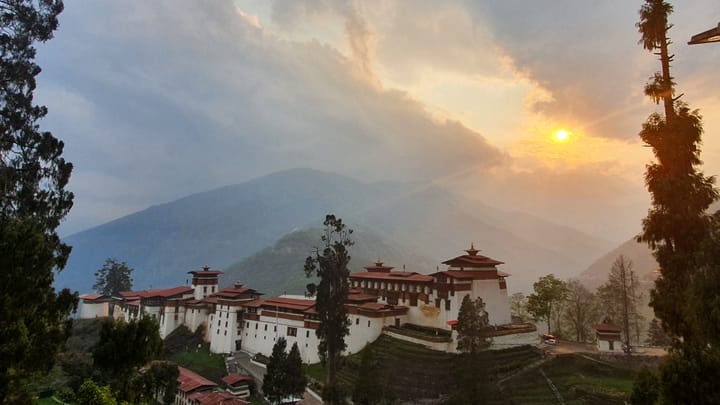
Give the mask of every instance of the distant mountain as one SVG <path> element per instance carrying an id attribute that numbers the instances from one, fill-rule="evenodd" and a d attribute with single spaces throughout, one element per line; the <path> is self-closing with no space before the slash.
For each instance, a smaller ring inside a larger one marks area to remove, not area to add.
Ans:
<path id="1" fill-rule="evenodd" d="M 117 257 L 135 268 L 135 288 L 159 287 L 184 283 L 187 278 L 186 272 L 205 264 L 222 269 L 244 259 L 255 260 L 237 275 L 249 286 L 269 273 L 255 254 L 270 248 L 293 230 L 320 225 L 326 213 L 335 213 L 354 229 L 371 229 L 367 234 L 368 246 L 382 251 L 374 254 L 367 251 L 368 260 L 384 255 L 382 249 L 404 246 L 409 255 L 387 255 L 386 263 L 401 266 L 395 259 L 420 267 L 412 270 L 425 273 L 432 272 L 441 261 L 459 254 L 473 241 L 483 254 L 506 262 L 502 269 L 512 274 L 509 285 L 511 290 L 528 289 L 539 276 L 552 272 L 562 277 L 578 274 L 584 265 L 610 248 L 609 243 L 571 228 L 554 224 L 522 213 L 507 212 L 455 196 L 440 187 L 396 182 L 364 183 L 344 176 L 307 169 L 297 169 L 277 173 L 244 183 L 196 194 L 171 202 L 155 206 L 73 235 L 65 239 L 73 248 L 68 265 L 57 279 L 56 286 L 89 291 L 93 283 L 93 274 L 108 257 Z M 429 257 L 432 261 L 411 262 L 410 257 Z"/>
<path id="2" fill-rule="evenodd" d="M 266 294 L 273 295 L 284 293 L 293 294 L 303 294 L 309 279 L 304 276 L 303 267 L 306 257 L 312 253 L 315 247 L 321 246 L 320 237 L 322 231 L 318 228 L 311 228 L 291 232 L 278 240 L 273 246 L 263 249 L 257 253 L 228 267 L 221 279 L 221 285 L 228 286 L 238 280 Z M 351 272 L 364 271 L 363 267 L 370 265 L 379 259 L 386 263 L 398 266 L 397 270 L 402 270 L 404 265 L 407 271 L 413 271 L 433 269 L 434 261 L 395 242 L 383 239 L 381 235 L 369 230 L 355 228 L 352 237 L 354 244 L 350 249 L 351 259 L 349 267 Z"/>
<path id="3" fill-rule="evenodd" d="M 645 283 L 649 285 L 655 278 L 655 271 L 660 267 L 652 254 L 646 243 L 637 243 L 634 237 L 621 245 L 602 256 L 594 262 L 584 271 L 577 277 L 590 288 L 596 288 L 606 282 L 611 268 L 615 260 L 621 255 L 632 261 L 633 268 L 641 282 Z"/>

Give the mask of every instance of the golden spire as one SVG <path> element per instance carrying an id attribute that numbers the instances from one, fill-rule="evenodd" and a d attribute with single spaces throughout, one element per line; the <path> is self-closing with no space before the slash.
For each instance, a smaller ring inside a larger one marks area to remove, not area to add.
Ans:
<path id="1" fill-rule="evenodd" d="M 467 254 L 471 256 L 476 256 L 479 251 L 480 250 L 475 249 L 474 246 L 474 242 L 471 242 L 471 244 L 470 249 L 466 250 Z"/>

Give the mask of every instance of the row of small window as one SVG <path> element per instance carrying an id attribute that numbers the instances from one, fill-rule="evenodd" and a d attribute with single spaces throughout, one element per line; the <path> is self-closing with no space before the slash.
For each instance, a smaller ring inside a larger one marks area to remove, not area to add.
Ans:
<path id="1" fill-rule="evenodd" d="M 308 343 L 305 343 L 305 346 L 306 348 L 309 347 Z M 257 334 L 254 334 L 254 339 L 257 339 Z M 263 340 L 266 340 L 267 338 L 267 336 L 263 336 Z M 245 337 L 247 337 L 250 335 L 247 333 L 245 333 Z M 276 337 L 272 337 L 274 338 L 271 340 L 275 341 L 276 339 Z"/>
<path id="2" fill-rule="evenodd" d="M 357 325 L 359 325 L 360 321 L 360 317 L 356 318 L 355 323 Z M 371 322 L 369 319 L 367 322 L 367 326 L 369 327 L 371 326 Z"/>
<path id="3" fill-rule="evenodd" d="M 413 284 L 396 283 L 372 281 L 364 281 L 366 280 L 359 281 L 355 280 L 352 282 L 352 286 L 358 288 L 367 288 L 380 289 L 394 291 L 404 291 L 431 294 L 431 288 L 426 286 L 420 286 Z"/>
<path id="4" fill-rule="evenodd" d="M 289 336 L 297 336 L 297 328 L 288 326 L 287 328 L 286 335 Z M 268 331 L 268 324 L 264 324 L 264 331 Z M 277 332 L 277 325 L 273 325 L 273 332 Z M 255 329 L 257 330 L 259 326 L 259 322 L 255 322 Z M 246 328 L 250 329 L 250 322 L 246 322 Z M 310 330 L 306 331 L 306 337 L 310 336 Z"/>

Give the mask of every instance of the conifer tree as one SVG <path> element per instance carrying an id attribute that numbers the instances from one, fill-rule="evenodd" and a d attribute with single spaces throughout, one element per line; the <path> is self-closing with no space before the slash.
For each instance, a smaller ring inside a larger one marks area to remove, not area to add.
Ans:
<path id="1" fill-rule="evenodd" d="M 93 289 L 100 294 L 111 296 L 118 296 L 120 292 L 132 290 L 132 285 L 133 281 L 132 276 L 134 269 L 129 266 L 126 262 L 113 258 L 108 258 L 100 269 L 95 272 L 96 282 L 93 286 Z"/>
<path id="2" fill-rule="evenodd" d="M 318 350 L 322 364 L 326 367 L 327 376 L 322 395 L 324 401 L 330 405 L 341 404 L 345 402 L 345 393 L 339 383 L 337 376 L 341 363 L 341 355 L 347 346 L 344 339 L 349 332 L 350 322 L 345 305 L 349 289 L 349 272 L 348 265 L 351 258 L 348 253 L 348 248 L 354 244 L 350 238 L 352 231 L 341 220 L 333 215 L 327 215 L 324 224 L 324 233 L 320 239 L 324 245 L 323 250 L 317 249 L 314 255 L 307 257 L 304 268 L 307 277 L 317 276 L 320 282 L 308 284 L 307 289 L 308 294 L 316 297 L 316 309 L 320 321 L 320 325 L 316 332 L 319 342 Z"/>
<path id="3" fill-rule="evenodd" d="M 460 307 L 456 329 L 458 333 L 457 344 L 458 349 L 463 352 L 473 354 L 477 353 L 489 346 L 488 335 L 489 316 L 485 308 L 485 304 L 480 297 L 473 301 L 469 295 L 465 295 Z"/>
<path id="4" fill-rule="evenodd" d="M 699 170 L 702 127 L 701 118 L 697 110 L 692 110 L 675 95 L 675 83 L 670 73 L 670 66 L 674 56 L 669 53 L 670 38 L 666 35 L 672 26 L 667 20 L 674 7 L 663 0 L 646 0 L 640 10 L 640 20 L 637 24 L 641 37 L 640 42 L 645 49 L 659 55 L 662 70 L 655 74 L 645 88 L 645 93 L 655 101 L 663 103 L 664 115 L 653 113 L 643 125 L 640 134 L 641 139 L 652 148 L 656 161 L 647 166 L 646 183 L 652 199 L 652 206 L 643 222 L 643 232 L 639 239 L 648 243 L 660 265 L 661 274 L 651 295 L 651 304 L 665 329 L 674 335 L 687 340 L 693 337 L 683 309 L 684 296 L 696 267 L 695 261 L 698 247 L 707 234 L 709 222 L 706 210 L 718 197 L 713 177 L 707 177 Z"/>
<path id="5" fill-rule="evenodd" d="M 288 396 L 302 397 L 305 391 L 307 384 L 307 377 L 306 377 L 303 369 L 303 365 L 299 349 L 297 343 L 294 343 L 287 357 L 286 369 L 287 379 L 288 380 L 287 387 L 288 388 L 287 392 Z"/>
<path id="6" fill-rule="evenodd" d="M 22 380 L 36 372 L 47 372 L 52 368 L 58 350 L 69 334 L 71 323 L 66 321 L 68 316 L 77 307 L 77 297 L 68 290 L 56 293 L 52 286 L 54 269 L 63 269 L 71 248 L 61 242 L 55 230 L 72 206 L 73 194 L 65 190 L 73 166 L 62 158 L 63 143 L 48 132 L 40 130 L 38 123 L 48 112 L 45 107 L 34 104 L 33 96 L 40 67 L 34 63 L 36 52 L 33 44 L 51 39 L 58 24 L 57 16 L 63 11 L 63 2 L 51 0 L 5 0 L 0 3 L 0 190 L 0 319 L 0 402 L 20 403 L 26 387 Z"/>
<path id="7" fill-rule="evenodd" d="M 352 395 L 352 400 L 354 404 L 361 405 L 378 405 L 382 404 L 383 398 L 383 393 L 381 377 L 381 368 L 370 347 L 366 347 L 362 353 L 360 367 Z"/>
<path id="8" fill-rule="evenodd" d="M 287 343 L 284 337 L 279 337 L 275 343 L 266 369 L 266 373 L 263 379 L 263 392 L 265 396 L 272 404 L 276 404 L 286 397 L 289 390 L 288 388 L 289 380 L 287 370 L 287 356 L 286 349 Z"/>

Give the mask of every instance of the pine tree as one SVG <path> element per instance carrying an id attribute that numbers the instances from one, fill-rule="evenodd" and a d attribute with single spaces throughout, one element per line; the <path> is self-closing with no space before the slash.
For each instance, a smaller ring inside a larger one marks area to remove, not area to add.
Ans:
<path id="1" fill-rule="evenodd" d="M 0 4 L 0 186 L 0 293 L 0 402 L 18 402 L 27 386 L 22 381 L 34 372 L 47 372 L 52 368 L 58 350 L 69 335 L 70 323 L 66 318 L 77 307 L 77 297 L 68 290 L 56 293 L 52 286 L 54 269 L 63 269 L 71 248 L 62 243 L 55 230 L 72 206 L 73 194 L 65 190 L 73 166 L 62 158 L 63 143 L 48 132 L 40 131 L 38 123 L 47 113 L 47 108 L 33 104 L 33 96 L 40 67 L 34 63 L 36 52 L 33 44 L 51 39 L 58 24 L 57 16 L 63 11 L 62 1 L 3 0 Z"/>
<path id="2" fill-rule="evenodd" d="M 640 138 L 652 148 L 656 161 L 647 166 L 646 183 L 652 198 L 652 206 L 643 222 L 643 232 L 639 239 L 648 243 L 653 250 L 660 267 L 661 274 L 651 295 L 651 304 L 666 330 L 686 340 L 693 337 L 683 309 L 684 296 L 696 267 L 695 261 L 698 247 L 707 234 L 709 221 L 705 211 L 718 196 L 713 177 L 706 177 L 697 167 L 701 165 L 700 152 L 702 125 L 700 114 L 675 97 L 675 84 L 669 70 L 674 55 L 669 54 L 670 39 L 666 36 L 672 26 L 668 21 L 669 14 L 673 11 L 673 7 L 663 0 L 646 0 L 640 11 L 640 20 L 637 24 L 641 37 L 640 42 L 644 48 L 659 55 L 661 64 L 661 72 L 656 73 L 646 86 L 645 91 L 654 101 L 663 103 L 664 116 L 654 112 L 643 125 Z"/>
<path id="3" fill-rule="evenodd" d="M 289 380 L 287 372 L 287 360 L 288 356 L 286 352 L 287 341 L 281 336 L 274 344 L 271 356 L 267 365 L 266 372 L 263 381 L 263 392 L 266 398 L 273 404 L 279 403 L 283 398 L 287 397 Z"/>
<path id="4" fill-rule="evenodd" d="M 632 261 L 626 260 L 624 256 L 620 255 L 614 262 L 608 277 L 608 281 L 598 289 L 598 295 L 602 303 L 602 307 L 605 312 L 603 315 L 607 316 L 615 323 L 619 323 L 622 329 L 626 347 L 628 351 L 631 346 L 631 339 L 633 332 L 639 328 L 642 318 L 638 311 L 638 304 L 641 299 L 641 295 L 637 291 L 638 280 L 636 275 L 632 268 Z"/>
<path id="5" fill-rule="evenodd" d="M 458 335 L 457 342 L 457 346 L 459 350 L 466 353 L 475 354 L 490 346 L 488 335 L 489 315 L 485 309 L 485 305 L 481 298 L 477 298 L 474 302 L 469 295 L 465 295 L 460 308 L 456 328 Z"/>
<path id="6" fill-rule="evenodd" d="M 303 369 L 303 365 L 299 349 L 297 343 L 294 343 L 287 357 L 286 369 L 286 373 L 288 381 L 287 386 L 287 396 L 302 397 L 305 391 L 308 382 Z"/>
<path id="7" fill-rule="evenodd" d="M 648 337 L 646 343 L 649 345 L 654 346 L 667 347 L 671 344 L 671 340 L 669 336 L 662 329 L 657 319 L 653 318 L 649 325 L 648 330 Z"/>
<path id="8" fill-rule="evenodd" d="M 318 248 L 314 255 L 307 257 L 304 268 L 307 277 L 315 276 L 319 278 L 318 284 L 310 283 L 307 287 L 308 294 L 316 297 L 316 309 L 320 321 L 320 325 L 316 332 L 319 342 L 318 350 L 322 364 L 326 367 L 327 376 L 322 395 L 324 401 L 331 405 L 344 403 L 346 394 L 338 382 L 337 376 L 341 363 L 341 355 L 347 346 L 344 339 L 349 332 L 350 322 L 345 305 L 349 289 L 349 274 L 348 265 L 351 258 L 348 253 L 348 248 L 353 245 L 350 236 L 352 229 L 347 228 L 340 218 L 328 214 L 323 224 L 325 228 L 321 240 L 324 245 L 322 252 Z"/>
<path id="9" fill-rule="evenodd" d="M 132 285 L 133 281 L 132 276 L 134 269 L 128 266 L 126 262 L 118 260 L 114 258 L 108 258 L 100 269 L 95 272 L 96 282 L 93 286 L 93 289 L 100 294 L 111 296 L 119 296 L 119 292 L 132 290 Z"/>

